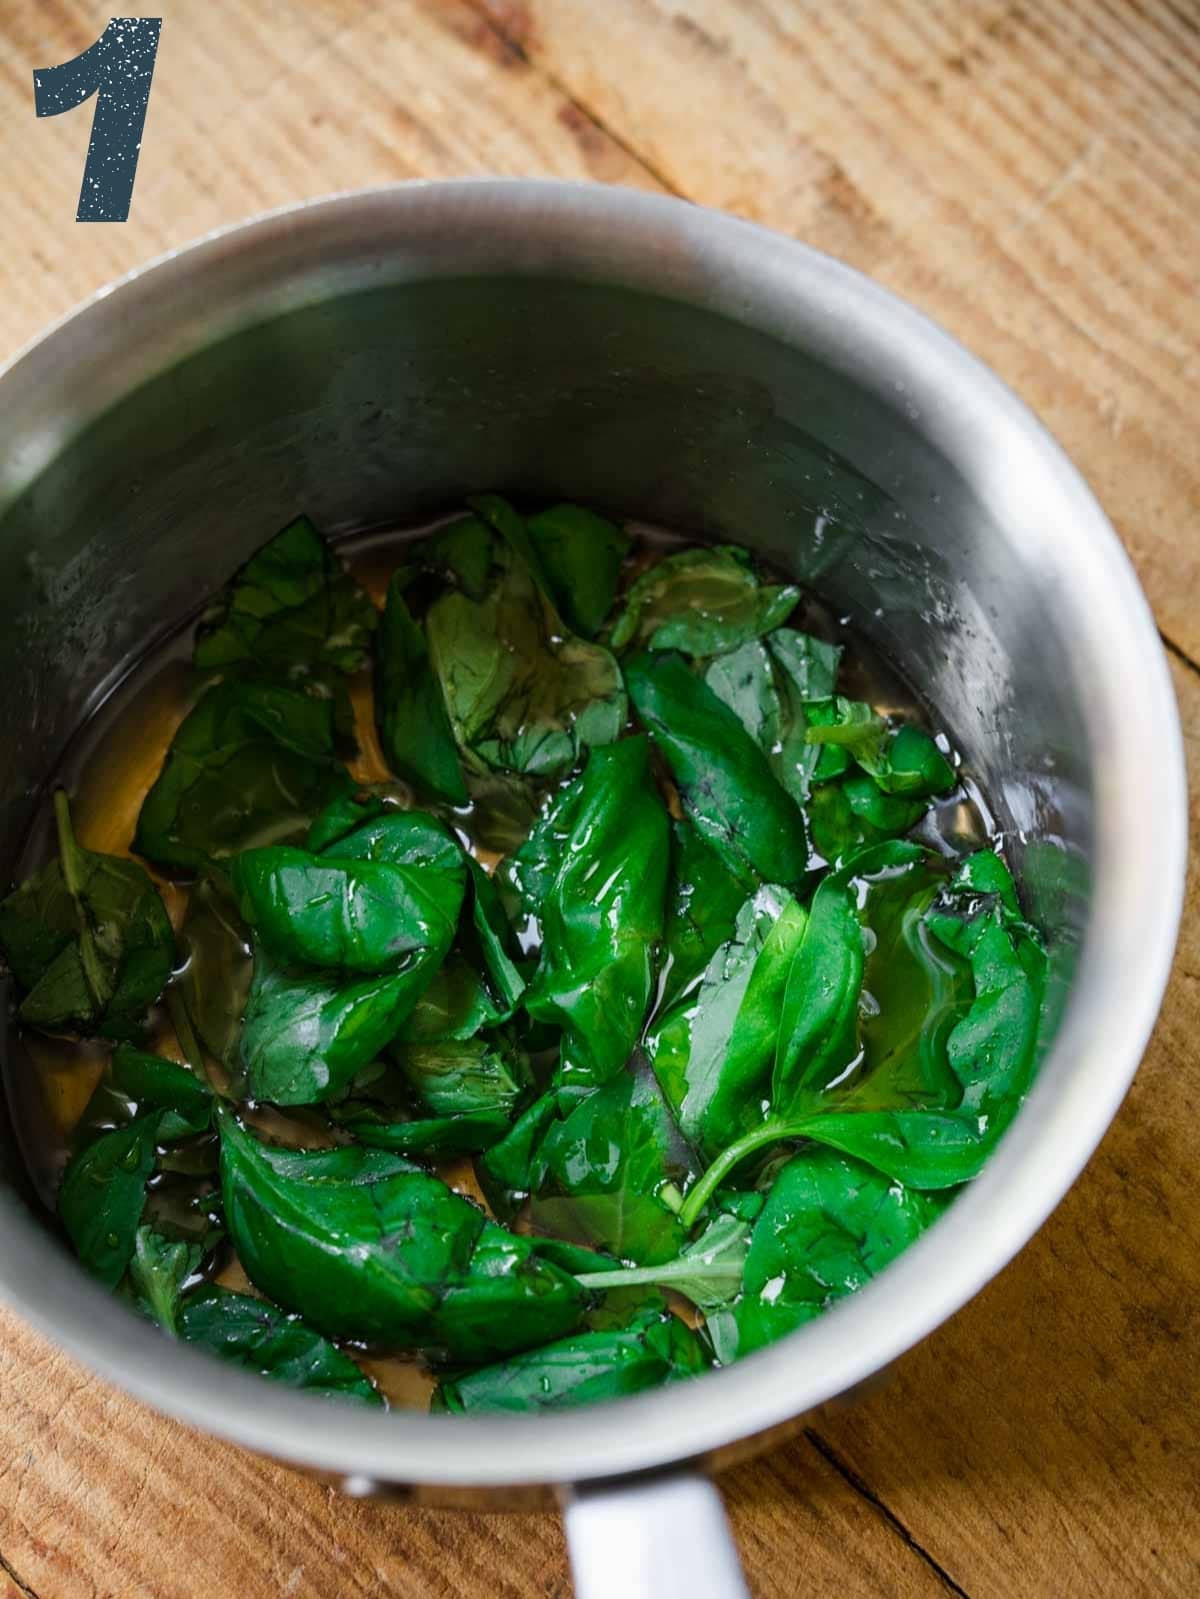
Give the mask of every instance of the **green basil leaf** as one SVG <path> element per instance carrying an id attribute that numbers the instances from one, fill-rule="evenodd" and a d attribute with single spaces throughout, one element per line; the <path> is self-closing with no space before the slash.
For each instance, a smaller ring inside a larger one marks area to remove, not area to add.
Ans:
<path id="1" fill-rule="evenodd" d="M 871 1078 L 844 1100 L 820 1101 L 809 1094 L 791 1111 L 778 1107 L 762 1126 L 726 1148 L 688 1195 L 681 1217 L 690 1226 L 720 1182 L 737 1164 L 758 1149 L 789 1139 L 807 1138 L 862 1161 L 895 1180 L 919 1191 L 953 1188 L 977 1176 L 1016 1114 L 1036 1068 L 1046 981 L 1046 957 L 1038 942 L 1022 928 L 1007 929 L 1001 911 L 960 924 L 968 934 L 961 942 L 971 962 L 974 999 L 945 1039 L 945 1055 L 960 1087 L 956 1103 L 947 1107 L 936 1101 L 924 1108 L 855 1108 L 871 1104 Z M 930 926 L 941 930 L 946 917 L 929 912 Z M 826 1011 L 813 1030 L 818 1039 Z"/>
<path id="2" fill-rule="evenodd" d="M 497 888 L 485 870 L 471 856 L 466 856 L 471 908 L 472 935 L 470 941 L 481 968 L 485 971 L 499 1003 L 501 1015 L 506 1017 L 512 1014 L 523 998 L 526 984 L 514 958 L 518 952 L 512 928 Z"/>
<path id="3" fill-rule="evenodd" d="M 65 792 L 58 790 L 54 799 L 59 841 L 59 856 L 0 904 L 0 945 L 19 984 L 27 990 L 18 1012 L 23 1022 L 37 1028 L 97 1034 L 114 1039 L 135 1039 L 143 1033 L 146 1013 L 162 992 L 175 962 L 175 938 L 159 893 L 143 868 L 136 862 L 83 849 L 75 842 Z"/>
<path id="4" fill-rule="evenodd" d="M 303 847 L 315 854 L 322 854 L 334 843 L 366 823 L 376 821 L 392 812 L 395 808 L 380 789 L 367 786 L 339 794 L 315 816 L 303 841 Z"/>
<path id="5" fill-rule="evenodd" d="M 346 974 L 282 965 L 261 948 L 255 951 L 254 972 L 239 1046 L 249 1092 L 256 1099 L 283 1105 L 314 1103 L 338 1094 L 378 1054 L 395 1035 L 436 969 L 436 962 L 418 953 L 401 970 L 348 980 Z"/>
<path id="6" fill-rule="evenodd" d="M 537 1254 L 576 1276 L 581 1274 L 602 1275 L 622 1270 L 622 1262 L 591 1247 L 558 1238 L 534 1236 L 531 1240 Z"/>
<path id="7" fill-rule="evenodd" d="M 517 1412 L 558 1409 L 600 1402 L 702 1374 L 708 1366 L 699 1337 L 673 1315 L 652 1312 L 621 1328 L 577 1334 L 519 1356 L 441 1383 L 432 1408 L 456 1414 L 496 1411 Z"/>
<path id="8" fill-rule="evenodd" d="M 888 723 L 870 704 L 836 695 L 832 708 L 832 715 L 828 721 L 810 728 L 807 736 L 810 743 L 836 746 L 846 751 L 866 770 L 872 774 L 884 764 L 883 755 L 888 735 Z"/>
<path id="9" fill-rule="evenodd" d="M 204 1347 L 230 1364 L 296 1388 L 328 1396 L 347 1397 L 379 1406 L 383 1399 L 356 1364 L 301 1319 L 259 1299 L 213 1286 L 189 1294 L 182 1311 L 181 1330 L 185 1341 Z"/>
<path id="10" fill-rule="evenodd" d="M 387 807 L 327 843 L 320 854 L 341 860 L 359 860 L 399 866 L 414 866 L 435 869 L 453 874 L 462 870 L 462 848 L 445 824 L 426 812 Z"/>
<path id="11" fill-rule="evenodd" d="M 762 640 L 750 640 L 735 651 L 712 660 L 705 674 L 706 685 L 738 718 L 742 726 L 767 757 L 775 778 L 800 806 L 808 803 L 812 781 L 833 776 L 847 765 L 847 757 L 834 745 L 819 746 L 808 739 L 810 725 L 832 719 L 832 695 L 840 653 L 838 647 L 791 629 L 779 628 Z"/>
<path id="12" fill-rule="evenodd" d="M 640 1035 L 654 985 L 654 946 L 662 936 L 668 849 L 668 817 L 651 779 L 647 740 L 633 738 L 591 754 L 573 810 L 571 830 L 552 885 L 541 908 L 544 938 L 539 966 L 524 999 L 527 1010 L 534 1019 L 560 1024 L 565 1029 L 559 1075 L 563 1082 L 601 1083 L 623 1067 Z"/>
<path id="13" fill-rule="evenodd" d="M 403 593 L 405 573 L 395 573 L 389 586 L 383 619 L 376 642 L 375 711 L 381 747 L 391 771 L 455 805 L 466 805 L 468 793 L 459 762 L 457 748 L 440 685 L 432 667 L 422 628 L 410 615 Z"/>
<path id="14" fill-rule="evenodd" d="M 539 559 L 557 609 L 571 630 L 582 637 L 593 639 L 613 607 L 623 561 L 630 547 L 629 537 L 620 527 L 591 511 L 572 504 L 556 504 L 526 519 L 525 526 Z"/>
<path id="15" fill-rule="evenodd" d="M 191 1069 L 122 1043 L 114 1050 L 109 1068 L 111 1086 L 119 1093 L 128 1097 L 140 1111 L 148 1108 L 165 1112 L 157 1133 L 158 1143 L 169 1143 L 206 1130 L 211 1123 L 214 1107 L 213 1091 Z"/>
<path id="16" fill-rule="evenodd" d="M 147 1185 L 155 1163 L 157 1135 L 161 1112 L 151 1112 L 101 1135 L 78 1151 L 67 1164 L 58 1198 L 58 1210 L 64 1226 L 82 1264 L 107 1287 L 115 1288 L 130 1263 L 146 1198 Z"/>
<path id="17" fill-rule="evenodd" d="M 366 1086 L 363 1097 L 355 1097 L 331 1107 L 331 1116 L 364 1144 L 414 1156 L 443 1157 L 483 1151 L 503 1138 L 531 1089 L 527 1059 L 502 1036 L 423 1046 L 391 1046 L 392 1068 Z"/>
<path id="18" fill-rule="evenodd" d="M 465 872 L 460 860 L 451 870 L 327 855 L 317 856 L 291 846 L 272 846 L 243 852 L 231 864 L 231 880 L 242 919 L 274 960 L 367 974 L 395 970 L 408 959 L 441 963 L 454 936 L 465 890 Z"/>
<path id="19" fill-rule="evenodd" d="M 840 866 L 865 848 L 905 834 L 924 816 L 928 808 L 927 801 L 885 794 L 870 776 L 849 773 L 839 781 L 821 782 L 812 789 L 808 813 L 814 847 L 827 862 Z"/>
<path id="20" fill-rule="evenodd" d="M 835 720 L 826 725 L 808 727 L 808 743 L 836 745 L 847 751 L 885 794 L 927 798 L 955 787 L 956 773 L 929 734 L 908 723 L 893 731 L 867 704 L 839 698 L 835 700 Z"/>
<path id="21" fill-rule="evenodd" d="M 507 1019 L 512 1012 L 497 1002 L 477 970 L 458 951 L 452 951 L 419 998 L 396 1036 L 396 1045 L 436 1045 L 473 1039 L 481 1030 L 494 1028 Z"/>
<path id="22" fill-rule="evenodd" d="M 221 1112 L 222 1180 L 226 1218 L 238 1255 L 253 1283 L 284 1307 L 295 1310 L 326 1336 L 351 1338 L 390 1348 L 426 1347 L 463 1361 L 489 1360 L 561 1336 L 578 1322 L 584 1298 L 574 1279 L 536 1256 L 529 1240 L 510 1234 L 436 1179 L 416 1169 L 376 1176 L 378 1151 L 341 1150 L 305 1156 L 272 1150 L 254 1139 L 226 1112 Z"/>
<path id="23" fill-rule="evenodd" d="M 500 1112 L 509 1120 L 527 1095 L 531 1082 L 527 1059 L 501 1035 L 423 1046 L 393 1045 L 390 1055 L 413 1093 L 432 1113 L 446 1116 L 485 1110 Z"/>
<path id="24" fill-rule="evenodd" d="M 264 546 L 239 571 L 212 612 L 203 621 L 194 652 L 195 665 L 202 670 L 227 672 L 252 668 L 289 674 L 329 667 L 347 674 L 362 666 L 377 616 L 369 597 L 349 575 L 307 518 L 297 518 Z"/>
<path id="25" fill-rule="evenodd" d="M 530 563 L 514 549 L 499 584 L 482 604 L 475 605 L 458 593 L 445 594 L 432 605 L 426 620 L 427 645 L 457 740 L 493 768 L 538 777 L 551 776 L 572 766 L 587 748 L 615 742 L 626 724 L 627 706 L 619 669 L 607 648 L 584 641 L 567 630 L 538 584 Z"/>
<path id="26" fill-rule="evenodd" d="M 793 611 L 800 598 L 799 588 L 759 585 L 746 552 L 734 545 L 680 551 L 656 563 L 640 576 L 631 587 L 610 638 L 616 652 L 640 643 L 655 651 L 677 650 L 697 658 L 725 653 L 780 626 Z"/>
<path id="27" fill-rule="evenodd" d="M 1042 948 L 1025 931 L 1005 929 L 999 915 L 959 924 L 971 932 L 963 951 L 969 956 L 974 997 L 968 1008 L 957 990 L 938 1016 L 930 1004 L 923 1032 L 944 1055 L 958 1092 L 952 1094 L 925 1073 L 923 1104 L 919 1110 L 872 1107 L 873 1075 L 867 1077 L 846 1108 L 827 1118 L 809 1135 L 864 1159 L 899 1180 L 920 1188 L 948 1188 L 975 1175 L 1013 1117 L 1030 1084 L 1035 1067 L 1046 966 Z M 944 917 L 931 915 L 926 919 L 935 930 L 945 927 Z"/>
<path id="28" fill-rule="evenodd" d="M 972 854 L 962 861 L 950 884 L 950 892 L 957 896 L 988 898 L 995 897 L 1000 903 L 1008 920 L 1020 920 L 1021 910 L 1012 876 L 1004 860 L 991 851 L 981 850 Z"/>
<path id="29" fill-rule="evenodd" d="M 689 820 L 683 819 L 671 823 L 671 860 L 666 899 L 662 972 L 657 1008 L 661 1012 L 694 986 L 718 948 L 733 937 L 737 915 L 754 885 L 744 877 L 734 875 Z"/>
<path id="30" fill-rule="evenodd" d="M 339 794 L 353 789 L 350 778 L 336 757 L 333 702 L 271 682 L 237 680 L 208 689 L 178 729 L 161 772 L 145 799 L 138 819 L 134 847 L 139 854 L 165 867 L 205 870 L 211 863 L 256 843 L 301 841 L 313 817 Z"/>
<path id="31" fill-rule="evenodd" d="M 621 1258 L 648 1264 L 673 1258 L 687 1238 L 677 1216 L 682 1190 L 693 1173 L 690 1153 L 677 1134 L 659 1088 L 651 1075 L 624 1073 L 580 1101 L 563 1119 L 550 1124 L 540 1148 L 538 1181 L 531 1203 L 531 1221 L 537 1229 L 576 1242 L 594 1244 Z"/>
<path id="32" fill-rule="evenodd" d="M 744 729 L 736 716 L 686 665 L 680 656 L 641 654 L 625 666 L 626 682 L 634 707 L 667 760 L 684 805 L 694 824 L 734 873 L 751 871 L 763 880 L 798 885 L 807 875 L 809 859 L 803 814 L 775 778 L 765 755 Z"/>
<path id="33" fill-rule="evenodd" d="M 762 1105 L 768 1096 L 789 973 L 804 939 L 808 917 L 789 891 L 768 885 L 752 896 L 739 912 L 733 938 L 715 951 L 698 988 L 676 1003 L 651 1029 L 645 1045 L 658 1079 L 677 1114 L 684 1135 L 710 1154 L 720 1150 L 762 1119 Z"/>
<path id="34" fill-rule="evenodd" d="M 786 1335 L 874 1277 L 938 1217 L 945 1203 L 909 1190 L 869 1167 L 829 1150 L 812 1150 L 796 1156 L 778 1174 L 754 1230 L 745 1263 L 744 1294 L 737 1308 L 738 1355 L 745 1355 Z"/>
<path id="35" fill-rule="evenodd" d="M 503 1220 L 512 1220 L 523 1202 L 539 1184 L 544 1174 L 543 1144 L 548 1130 L 570 1106 L 583 1098 L 586 1091 L 552 1089 L 535 1100 L 523 1111 L 505 1137 L 490 1148 L 475 1165 L 480 1185 L 494 1213 Z"/>
<path id="36" fill-rule="evenodd" d="M 924 798 L 947 792 L 955 786 L 957 779 L 954 769 L 930 735 L 916 726 L 906 724 L 895 730 L 890 736 L 878 767 L 870 773 L 885 793 Z"/>
<path id="37" fill-rule="evenodd" d="M 489 526 L 479 517 L 472 515 L 459 518 L 404 546 L 405 561 L 396 574 L 406 587 L 418 572 L 427 572 L 452 581 L 473 600 L 482 600 L 487 592 L 494 562 L 495 539 Z"/>
<path id="38" fill-rule="evenodd" d="M 349 1103 L 339 1109 L 338 1121 L 362 1144 L 425 1160 L 447 1159 L 481 1153 L 502 1139 L 509 1130 L 511 1117 L 503 1110 L 489 1109 L 467 1111 L 460 1114 L 432 1117 L 414 1116 L 361 1103 Z"/>
<path id="39" fill-rule="evenodd" d="M 467 503 L 498 535 L 505 549 L 504 553 L 510 564 L 514 557 L 516 562 L 525 568 L 552 609 L 556 609 L 553 587 L 539 547 L 531 537 L 526 519 L 502 496 L 491 492 L 468 497 Z"/>
<path id="40" fill-rule="evenodd" d="M 225 880 L 205 875 L 192 888 L 179 938 L 182 969 L 178 985 L 189 1019 L 206 1051 L 232 1071 L 239 1064 L 242 1021 L 252 980 L 253 962 L 248 931 L 242 924 Z"/>
<path id="41" fill-rule="evenodd" d="M 968 960 L 939 940 L 933 921 L 935 901 L 945 886 L 944 866 L 938 859 L 928 856 L 906 868 L 858 879 L 855 885 L 866 950 L 858 1020 L 860 1063 L 847 1086 L 838 1088 L 838 1109 L 953 1108 L 961 1099 L 961 1086 L 951 1067 L 948 1052 L 949 1035 L 970 1007 L 974 988 Z"/>
<path id="42" fill-rule="evenodd" d="M 181 1293 L 186 1280 L 197 1270 L 201 1257 L 201 1248 L 197 1245 L 165 1238 L 152 1227 L 143 1225 L 137 1229 L 133 1254 L 129 1264 L 130 1282 L 138 1309 L 171 1336 L 178 1336 Z"/>
<path id="43" fill-rule="evenodd" d="M 781 627 L 770 633 L 764 641 L 775 663 L 798 700 L 807 706 L 833 699 L 842 652 L 841 647 L 800 631 Z"/>
<path id="44" fill-rule="evenodd" d="M 538 800 L 533 779 L 512 773 L 493 770 L 471 750 L 462 755 L 469 796 L 469 829 L 475 845 L 502 855 L 517 849 L 527 836 L 537 816 Z"/>
<path id="45" fill-rule="evenodd" d="M 496 870 L 494 882 L 505 910 L 519 932 L 524 947 L 540 945 L 542 908 L 553 885 L 573 826 L 583 787 L 582 773 L 547 795 L 527 835 L 516 850 L 501 861 Z"/>
<path id="46" fill-rule="evenodd" d="M 824 877 L 814 894 L 809 919 L 787 980 L 770 1097 L 774 1114 L 786 1116 L 803 1104 L 805 1098 L 828 1087 L 859 1053 L 859 1000 L 863 978 L 864 946 L 858 899 L 874 876 L 884 877 L 922 865 L 927 855 L 916 845 L 886 842 L 854 858 L 848 865 Z"/>

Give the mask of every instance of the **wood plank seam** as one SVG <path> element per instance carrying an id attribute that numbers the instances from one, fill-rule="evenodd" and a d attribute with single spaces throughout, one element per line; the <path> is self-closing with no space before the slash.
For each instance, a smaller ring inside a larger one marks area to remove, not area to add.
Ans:
<path id="1" fill-rule="evenodd" d="M 845 1461 L 829 1442 L 814 1428 L 804 1428 L 804 1435 L 811 1446 L 854 1492 L 868 1504 L 896 1537 L 927 1566 L 949 1593 L 957 1599 L 972 1599 L 968 1593 L 933 1555 L 916 1539 L 901 1519 L 859 1473 Z"/>
<path id="2" fill-rule="evenodd" d="M 1165 649 L 1193 672 L 1200 673 L 1200 663 L 1194 659 L 1165 633 L 1159 628 L 1159 635 Z"/>
<path id="3" fill-rule="evenodd" d="M 575 94 L 562 79 L 528 51 L 520 37 L 508 31 L 497 22 L 485 0 L 464 0 L 466 4 L 497 39 L 595 129 L 639 166 L 663 190 L 677 198 L 690 198 L 661 170 L 621 133 Z"/>
<path id="4" fill-rule="evenodd" d="M 28 1599 L 39 1599 L 37 1593 L 21 1577 L 1 1551 L 0 1553 L 0 1571 L 7 1576 L 16 1587 L 18 1591 Z"/>

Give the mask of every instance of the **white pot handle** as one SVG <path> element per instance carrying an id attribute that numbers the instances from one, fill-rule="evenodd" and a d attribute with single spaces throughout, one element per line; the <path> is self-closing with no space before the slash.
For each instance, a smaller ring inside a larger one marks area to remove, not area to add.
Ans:
<path id="1" fill-rule="evenodd" d="M 699 1475 L 674 1475 L 607 1487 L 576 1490 L 566 1504 L 565 1525 L 576 1599 L 749 1599 L 738 1556 L 718 1491 L 711 1481 Z"/>

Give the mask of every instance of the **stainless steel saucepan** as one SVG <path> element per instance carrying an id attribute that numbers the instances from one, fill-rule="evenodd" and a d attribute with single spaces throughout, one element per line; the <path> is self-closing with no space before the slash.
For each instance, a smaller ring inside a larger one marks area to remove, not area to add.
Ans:
<path id="1" fill-rule="evenodd" d="M 247 1446 L 341 1479 L 355 1493 L 390 1490 L 423 1502 L 529 1501 L 534 1488 L 561 1496 L 580 1595 L 668 1599 L 743 1591 L 709 1471 L 875 1373 L 963 1304 L 1030 1238 L 1073 1181 L 1116 1112 L 1155 1020 L 1175 941 L 1185 869 L 1185 792 L 1177 715 L 1155 627 L 1125 554 L 1081 478 L 1031 414 L 985 369 L 928 321 L 861 276 L 781 236 L 675 201 L 601 186 L 472 180 L 351 194 L 271 216 L 204 241 L 114 286 L 43 337 L 0 377 L 0 649 L 6 720 L 0 831 L 5 876 L 40 785 L 69 734 L 148 638 L 189 613 L 272 531 L 302 509 L 335 532 L 442 507 L 489 488 L 533 499 L 564 498 L 749 544 L 822 593 L 898 665 L 958 743 L 1011 844 L 1029 910 L 1051 933 L 1062 1016 L 1035 1090 L 988 1169 L 926 1236 L 873 1284 L 785 1341 L 711 1377 L 586 1411 L 507 1419 L 374 1413 L 311 1398 L 231 1370 L 144 1327 L 69 1260 L 24 1195 L 13 1153 L 0 1194 L 0 1294 L 97 1372 L 163 1411 Z"/>

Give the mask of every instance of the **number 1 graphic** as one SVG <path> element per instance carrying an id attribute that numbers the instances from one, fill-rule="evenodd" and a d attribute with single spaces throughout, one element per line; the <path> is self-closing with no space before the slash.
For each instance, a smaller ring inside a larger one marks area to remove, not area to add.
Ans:
<path id="1" fill-rule="evenodd" d="M 161 17 L 115 17 L 93 44 L 71 61 L 33 72 L 36 115 L 43 118 L 72 110 L 96 93 L 97 101 L 76 216 L 77 222 L 127 221 L 160 35 Z"/>

